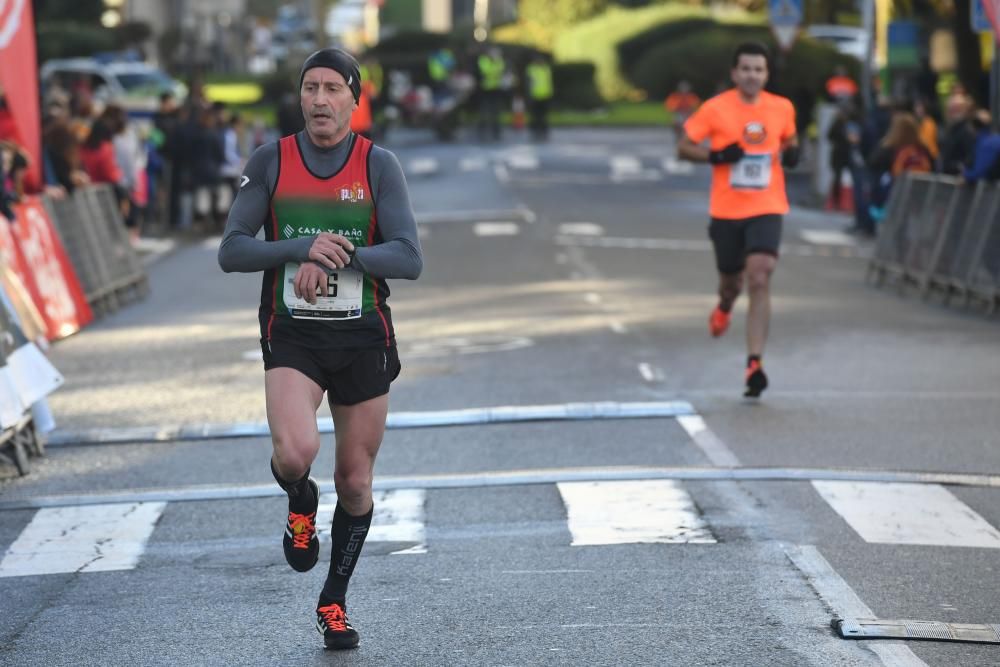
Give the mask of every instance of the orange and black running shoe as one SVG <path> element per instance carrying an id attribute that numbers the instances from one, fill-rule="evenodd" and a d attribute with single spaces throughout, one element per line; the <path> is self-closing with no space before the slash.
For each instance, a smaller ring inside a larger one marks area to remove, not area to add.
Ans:
<path id="1" fill-rule="evenodd" d="M 710 332 L 713 337 L 720 337 L 725 333 L 729 326 L 731 317 L 730 313 L 724 312 L 717 305 L 710 315 L 709 324 L 709 328 Z"/>
<path id="2" fill-rule="evenodd" d="M 761 362 L 755 359 L 749 362 L 746 371 L 746 385 L 744 397 L 757 398 L 768 387 L 768 379 L 762 368 Z"/>
<path id="3" fill-rule="evenodd" d="M 312 489 L 315 502 L 310 513 L 303 514 L 289 511 L 287 523 L 283 538 L 283 549 L 286 560 L 293 569 L 300 572 L 305 572 L 313 568 L 319 559 L 319 541 L 315 525 L 315 520 L 319 502 L 319 489 L 315 481 L 310 478 L 308 483 Z"/>
<path id="4" fill-rule="evenodd" d="M 359 645 L 359 636 L 357 632 L 349 623 L 344 606 L 336 601 L 327 605 L 318 606 L 316 611 L 317 617 L 316 628 L 323 635 L 326 648 L 336 650 L 353 648 Z"/>

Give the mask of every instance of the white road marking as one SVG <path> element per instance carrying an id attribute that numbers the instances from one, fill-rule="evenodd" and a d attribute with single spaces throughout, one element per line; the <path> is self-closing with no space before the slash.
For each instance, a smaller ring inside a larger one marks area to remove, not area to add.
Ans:
<path id="1" fill-rule="evenodd" d="M 460 171 L 465 172 L 480 171 L 485 170 L 488 165 L 488 161 L 484 158 L 467 157 L 461 159 L 459 165 Z"/>
<path id="2" fill-rule="evenodd" d="M 638 369 L 640 374 L 646 382 L 654 383 L 655 382 L 661 382 L 663 379 L 663 374 L 662 370 L 653 366 L 646 362 L 642 362 L 638 364 Z"/>
<path id="3" fill-rule="evenodd" d="M 129 570 L 134 568 L 145 549 L 145 545 L 166 506 L 165 502 L 124 503 L 40 509 L 9 548 L 0 564 L 0 577 L 7 577 L 63 573 Z"/>
<path id="4" fill-rule="evenodd" d="M 557 233 L 561 235 L 601 236 L 604 232 L 604 228 L 600 225 L 588 222 L 577 222 L 573 223 L 564 223 L 559 225 Z"/>
<path id="5" fill-rule="evenodd" d="M 253 350 L 247 351 L 241 355 L 243 360 L 248 361 L 263 361 L 263 353 L 262 349 L 258 348 Z"/>
<path id="6" fill-rule="evenodd" d="M 496 177 L 499 182 L 504 184 L 509 183 L 510 179 L 510 174 L 506 166 L 498 163 L 494 167 L 494 173 Z"/>
<path id="7" fill-rule="evenodd" d="M 691 498 L 678 483 L 666 481 L 597 482 L 574 482 L 556 484 L 567 510 L 568 526 L 572 536 L 572 546 L 642 543 L 716 543 L 715 539 L 698 513 Z"/>
<path id="8" fill-rule="evenodd" d="M 1000 532 L 941 485 L 813 481 L 814 488 L 847 523 L 868 543 L 991 548 L 1000 548 Z"/>
<path id="9" fill-rule="evenodd" d="M 712 464 L 721 467 L 737 467 L 741 465 L 737 456 L 727 447 L 725 443 L 708 428 L 703 418 L 699 415 L 683 415 L 676 418 L 679 424 L 694 441 L 697 446 L 701 449 Z"/>
<path id="10" fill-rule="evenodd" d="M 628 333 L 627 327 L 621 322 L 616 320 L 612 320 L 609 324 L 610 329 L 615 333 L 620 334 L 624 334 Z"/>
<path id="11" fill-rule="evenodd" d="M 665 172 L 672 175 L 685 175 L 694 173 L 694 164 L 688 161 L 679 159 L 675 157 L 671 156 L 662 159 L 662 165 Z"/>
<path id="12" fill-rule="evenodd" d="M 802 230 L 800 233 L 801 238 L 806 242 L 818 245 L 833 246 L 856 246 L 857 243 L 855 238 L 841 231 L 823 230 Z"/>
<path id="13" fill-rule="evenodd" d="M 518 223 L 508 222 L 478 222 L 474 224 L 474 231 L 477 236 L 489 237 L 496 236 L 513 236 L 518 234 L 520 230 Z"/>
<path id="14" fill-rule="evenodd" d="M 410 161 L 408 170 L 410 174 L 415 176 L 432 174 L 437 172 L 439 169 L 439 164 L 437 160 L 433 158 L 416 158 Z"/>
<path id="15" fill-rule="evenodd" d="M 394 552 L 394 554 L 410 554 L 427 553 L 424 510 L 426 499 L 426 491 L 422 489 L 399 489 L 388 491 L 378 491 L 373 494 L 374 510 L 372 521 L 366 540 L 368 542 L 415 542 L 416 545 Z M 322 540 L 329 540 L 336 503 L 336 494 L 321 494 L 316 520 L 317 531 Z"/>
<path id="16" fill-rule="evenodd" d="M 509 156 L 506 161 L 508 166 L 512 169 L 523 170 L 537 170 L 539 167 L 539 160 L 536 155 L 529 153 L 516 153 Z"/>
<path id="17" fill-rule="evenodd" d="M 808 545 L 786 547 L 786 553 L 792 562 L 806 577 L 811 585 L 838 617 L 875 618 L 874 614 L 830 565 L 815 546 Z M 865 642 L 864 646 L 878 656 L 887 667 L 928 667 L 906 645 L 896 643 Z"/>
<path id="18" fill-rule="evenodd" d="M 600 295 L 593 292 L 589 292 L 584 295 L 584 299 L 587 303 L 592 305 L 596 305 L 600 304 L 602 300 Z"/>
<path id="19" fill-rule="evenodd" d="M 642 163 L 637 157 L 630 155 L 614 155 L 609 158 L 609 163 L 612 174 L 625 175 L 637 175 L 642 172 Z"/>

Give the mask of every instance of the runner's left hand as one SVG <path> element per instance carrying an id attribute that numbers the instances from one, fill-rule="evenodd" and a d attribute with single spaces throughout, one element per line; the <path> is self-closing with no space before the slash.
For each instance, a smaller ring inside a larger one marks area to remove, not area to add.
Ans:
<path id="1" fill-rule="evenodd" d="M 317 299 L 317 289 L 320 296 L 327 297 L 328 275 L 322 268 L 311 261 L 301 264 L 293 280 L 294 291 L 295 295 L 311 304 L 315 304 Z"/>

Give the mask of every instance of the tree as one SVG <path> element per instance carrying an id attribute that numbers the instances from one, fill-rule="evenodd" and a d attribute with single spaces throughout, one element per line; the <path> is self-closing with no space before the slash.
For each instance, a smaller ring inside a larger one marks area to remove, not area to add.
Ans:
<path id="1" fill-rule="evenodd" d="M 101 16 L 105 10 L 103 0 L 34 0 L 33 4 L 34 14 L 38 23 L 58 22 L 63 23 L 76 22 L 82 24 L 99 24 Z"/>
<path id="2" fill-rule="evenodd" d="M 602 12 L 611 4 L 609 0 L 521 0 L 518 11 L 521 19 L 549 27 L 553 30 L 590 18 Z"/>

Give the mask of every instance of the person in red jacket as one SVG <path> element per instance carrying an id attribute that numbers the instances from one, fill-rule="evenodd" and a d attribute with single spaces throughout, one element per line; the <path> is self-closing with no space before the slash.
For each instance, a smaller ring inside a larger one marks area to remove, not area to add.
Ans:
<path id="1" fill-rule="evenodd" d="M 130 202 L 127 189 L 124 185 L 124 176 L 121 168 L 117 161 L 112 141 L 115 131 L 106 119 L 100 118 L 92 126 L 89 134 L 80 151 L 80 160 L 84 170 L 92 183 L 106 183 L 111 185 L 115 192 L 123 217 L 127 218 L 130 211 Z"/>

